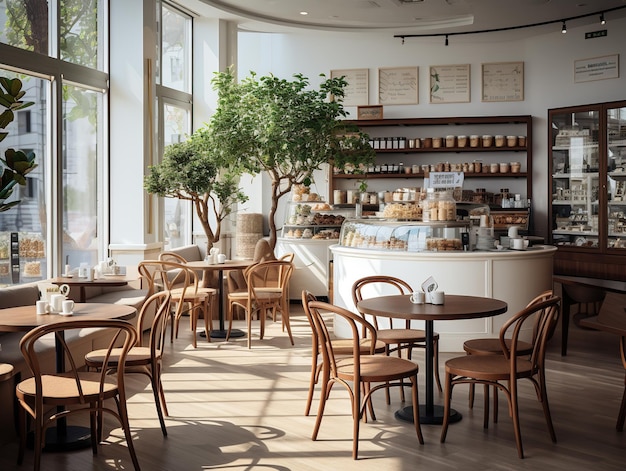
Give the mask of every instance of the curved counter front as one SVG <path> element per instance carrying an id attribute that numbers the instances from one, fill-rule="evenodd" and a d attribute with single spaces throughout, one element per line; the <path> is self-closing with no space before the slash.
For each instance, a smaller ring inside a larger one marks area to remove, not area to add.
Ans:
<path id="1" fill-rule="evenodd" d="M 521 251 L 512 250 L 463 252 L 459 251 L 439 252 L 419 252 L 368 250 L 334 245 L 329 248 L 333 254 L 333 278 L 334 304 L 355 311 L 351 292 L 352 284 L 359 278 L 372 275 L 386 275 L 400 277 L 416 289 L 431 275 L 438 283 L 438 289 L 450 294 L 494 297 L 508 303 L 508 312 L 493 318 L 435 322 L 434 330 L 441 334 L 439 344 L 440 351 L 462 352 L 463 341 L 472 338 L 497 337 L 504 322 L 523 308 L 533 298 L 541 292 L 552 288 L 553 258 L 556 248 L 552 246 L 537 246 Z M 335 333 L 340 337 L 349 336 L 348 327 L 335 319 Z M 423 321 L 414 321 L 415 328 L 423 328 Z M 380 295 L 396 294 L 391 291 L 380 291 Z"/>

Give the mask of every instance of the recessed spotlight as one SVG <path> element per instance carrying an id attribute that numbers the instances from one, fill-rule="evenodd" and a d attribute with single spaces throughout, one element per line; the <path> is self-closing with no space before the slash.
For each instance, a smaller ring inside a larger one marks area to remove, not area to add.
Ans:
<path id="1" fill-rule="evenodd" d="M 301 15 L 305 16 L 309 14 L 308 13 L 307 11 L 301 11 L 300 14 Z"/>

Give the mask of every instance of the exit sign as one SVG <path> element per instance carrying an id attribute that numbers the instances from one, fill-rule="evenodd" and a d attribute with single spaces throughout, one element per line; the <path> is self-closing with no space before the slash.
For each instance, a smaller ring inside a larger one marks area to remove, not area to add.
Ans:
<path id="1" fill-rule="evenodd" d="M 605 29 L 603 30 L 602 30 L 590 32 L 585 33 L 585 39 L 590 39 L 602 37 L 606 37 L 607 35 L 607 30 Z"/>

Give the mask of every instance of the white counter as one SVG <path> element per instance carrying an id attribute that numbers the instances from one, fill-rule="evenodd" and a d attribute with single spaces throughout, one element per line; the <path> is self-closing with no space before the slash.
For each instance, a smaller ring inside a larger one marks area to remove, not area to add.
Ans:
<path id="1" fill-rule="evenodd" d="M 333 253 L 334 267 L 334 304 L 355 311 L 351 291 L 352 285 L 357 279 L 372 275 L 389 275 L 403 279 L 416 289 L 431 275 L 440 284 L 438 289 L 450 294 L 483 296 L 497 298 L 508 303 L 508 312 L 494 318 L 435 322 L 435 331 L 440 333 L 440 351 L 463 352 L 462 344 L 468 338 L 497 337 L 504 322 L 524 307 L 537 294 L 552 287 L 553 259 L 557 247 L 549 246 L 536 246 L 524 251 L 462 252 L 458 251 L 435 252 L 379 251 L 331 245 L 330 249 Z M 348 336 L 346 326 L 336 323 L 334 332 L 339 336 Z M 422 328 L 423 321 L 415 321 L 415 328 Z M 379 294 L 396 294 L 390 290 Z"/>

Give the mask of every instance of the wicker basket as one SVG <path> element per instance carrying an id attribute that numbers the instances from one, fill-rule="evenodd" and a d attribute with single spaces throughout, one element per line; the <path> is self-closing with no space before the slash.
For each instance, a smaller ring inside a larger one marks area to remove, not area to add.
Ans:
<path id="1" fill-rule="evenodd" d="M 263 238 L 263 218 L 262 214 L 254 213 L 237 214 L 236 229 L 236 254 L 237 258 L 253 258 L 256 242 Z"/>

